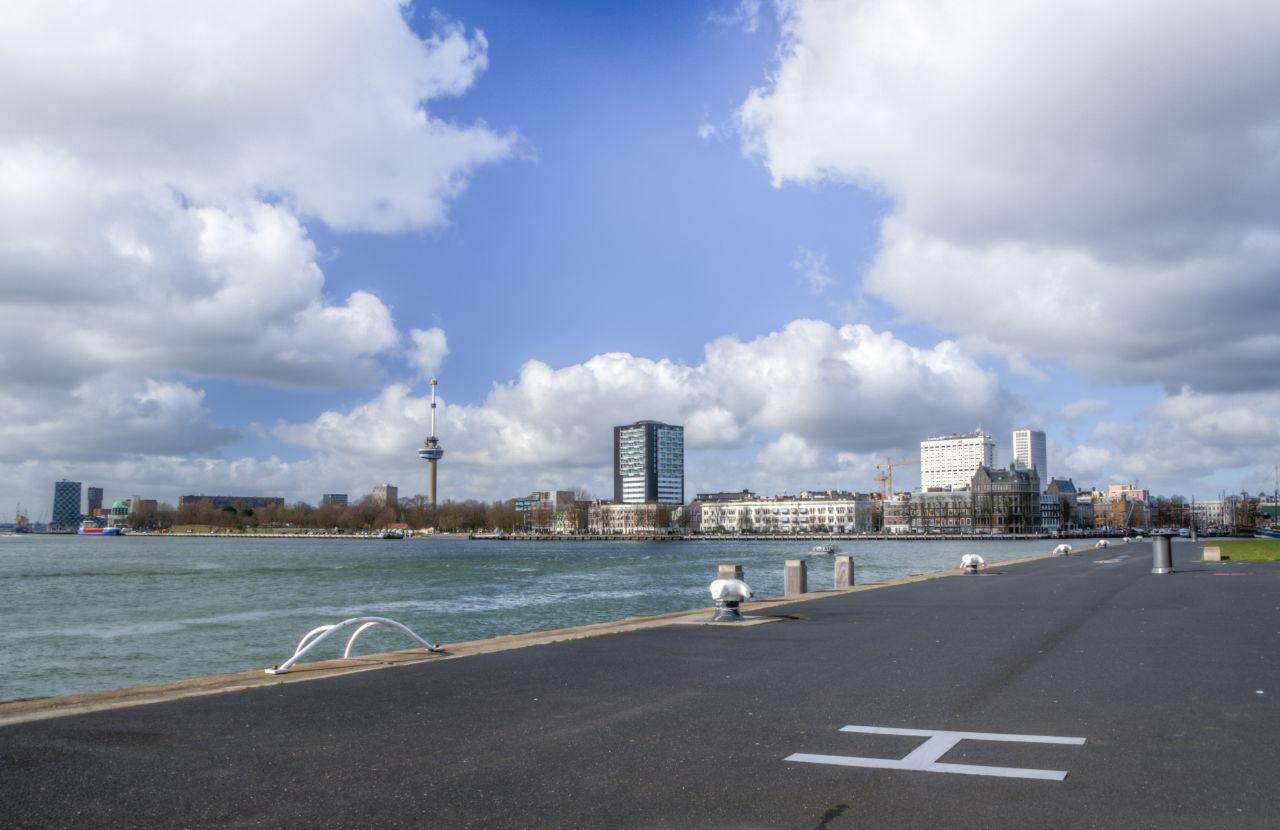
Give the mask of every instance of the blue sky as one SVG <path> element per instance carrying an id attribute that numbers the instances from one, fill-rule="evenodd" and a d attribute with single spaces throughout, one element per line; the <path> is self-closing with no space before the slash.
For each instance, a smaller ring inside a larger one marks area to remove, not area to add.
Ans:
<path id="1" fill-rule="evenodd" d="M 364 493 L 385 480 L 412 494 L 426 487 L 415 450 L 426 433 L 425 378 L 441 377 L 442 494 L 495 500 L 546 487 L 580 487 L 608 496 L 610 425 L 653 416 L 688 426 L 687 490 L 872 489 L 875 459 L 914 457 L 921 437 L 985 427 L 1008 460 L 1009 429 L 1030 424 L 1049 433 L 1051 473 L 1094 485 L 1136 480 L 1158 492 L 1191 495 L 1270 488 L 1280 453 L 1280 341 L 1274 333 L 1280 217 L 1273 205 L 1280 110 L 1274 98 L 1276 14 L 1241 2 L 1218 14 L 1131 0 L 1119 12 L 951 2 L 421 3 L 359 6 L 280 3 L 265 15 L 248 2 L 158 13 L 142 4 L 45 4 L 22 11 L 0 45 L 0 91 L 14 103 L 0 120 L 0 414 L 0 504 L 27 503 L 37 517 L 59 476 L 170 501 L 182 492 L 258 492 L 314 502 L 322 491 Z"/>

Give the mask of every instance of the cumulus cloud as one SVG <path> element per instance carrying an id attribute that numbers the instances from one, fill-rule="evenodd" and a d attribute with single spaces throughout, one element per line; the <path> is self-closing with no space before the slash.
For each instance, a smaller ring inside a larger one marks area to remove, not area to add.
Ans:
<path id="1" fill-rule="evenodd" d="M 1154 403 L 1132 421 L 1111 420 L 1099 422 L 1089 440 L 1064 451 L 1063 465 L 1070 473 L 1094 481 L 1141 481 L 1158 491 L 1192 493 L 1183 488 L 1199 485 L 1212 495 L 1218 486 L 1206 484 L 1228 473 L 1251 491 L 1263 489 L 1273 472 L 1272 450 L 1280 440 L 1280 393 L 1204 394 L 1185 388 Z"/>
<path id="2" fill-rule="evenodd" d="M 1062 407 L 1060 413 L 1062 418 L 1068 421 L 1074 421 L 1102 414 L 1110 410 L 1111 406 L 1108 401 L 1100 399 L 1081 399 L 1069 403 Z"/>
<path id="3" fill-rule="evenodd" d="M 7 400 L 0 423 L 0 462 L 12 463 L 36 460 L 90 462 L 142 454 L 168 455 L 211 452 L 236 438 L 236 432 L 213 425 L 203 404 L 204 393 L 179 382 L 138 381 L 114 374 L 81 385 L 69 391 L 58 405 L 50 407 L 47 400 Z"/>
<path id="4" fill-rule="evenodd" d="M 514 136 L 440 119 L 429 112 L 431 101 L 465 92 L 487 65 L 485 36 L 439 19 L 434 33 L 421 39 L 406 24 L 407 5 L 391 0 L 346 4 L 288 1 L 263 5 L 242 0 L 196 5 L 137 2 L 85 3 L 54 1 L 8 8 L 0 36 L 0 256 L 0 455 L 94 463 L 125 463 L 144 452 L 161 459 L 215 456 L 235 435 L 213 424 L 192 381 L 212 377 L 297 387 L 333 387 L 381 376 L 381 358 L 405 353 L 389 306 L 368 290 L 330 296 L 306 223 L 319 221 L 334 229 L 384 232 L 437 226 L 474 169 L 510 154 Z M 448 352 L 442 332 L 413 330 L 408 356 L 425 372 Z"/>
<path id="5" fill-rule="evenodd" d="M 443 329 L 436 327 L 428 330 L 412 329 L 410 334 L 411 347 L 408 354 L 409 361 L 419 372 L 423 378 L 429 378 L 435 374 L 449 352 L 446 335 Z"/>
<path id="6" fill-rule="evenodd" d="M 496 386 L 480 406 L 455 405 L 442 398 L 437 428 L 451 473 L 491 494 L 496 481 L 528 487 L 533 478 L 553 469 L 573 486 L 586 482 L 598 492 L 609 493 L 605 474 L 611 464 L 612 427 L 647 417 L 685 425 L 689 487 L 700 487 L 695 457 L 705 450 L 759 454 L 759 460 L 746 483 L 729 482 L 726 486 L 784 486 L 790 473 L 835 471 L 862 463 L 857 454 L 913 446 L 923 435 L 993 418 L 1007 402 L 998 381 L 952 343 L 943 341 L 929 350 L 909 346 L 890 334 L 854 324 L 837 328 L 821 321 L 801 320 L 750 342 L 727 336 L 706 345 L 703 361 L 693 366 L 613 352 L 562 369 L 529 360 L 514 381 Z M 344 465 L 347 458 L 398 467 L 410 478 L 420 473 L 413 453 L 426 434 L 430 410 L 425 396 L 400 383 L 386 387 L 376 398 L 345 411 L 328 411 L 310 423 L 278 423 L 272 434 Z"/>
<path id="7" fill-rule="evenodd" d="M 796 0 L 782 5 L 781 57 L 767 85 L 751 92 L 739 112 L 746 149 L 765 163 L 775 183 L 847 182 L 884 194 L 893 204 L 865 287 L 909 315 L 946 331 L 993 339 L 1030 358 L 1066 361 L 1099 381 L 1160 383 L 1223 392 L 1276 387 L 1280 382 L 1280 339 L 1272 324 L 1280 308 L 1274 264 L 1280 251 L 1280 208 L 1271 196 L 1280 184 L 1280 104 L 1272 92 L 1280 73 L 1274 42 L 1280 34 L 1280 9 L 1243 0 L 1212 6 L 1142 0 L 1070 6 L 1016 2 Z"/>

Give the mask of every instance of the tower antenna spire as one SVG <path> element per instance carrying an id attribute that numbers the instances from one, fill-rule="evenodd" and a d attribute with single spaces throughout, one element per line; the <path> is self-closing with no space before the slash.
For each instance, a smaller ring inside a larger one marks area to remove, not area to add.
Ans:
<path id="1" fill-rule="evenodd" d="M 419 457 L 428 462 L 429 470 L 428 493 L 429 506 L 435 509 L 437 502 L 437 462 L 442 458 L 444 453 L 435 434 L 436 394 L 437 380 L 433 377 L 430 381 L 431 392 L 430 415 L 430 435 L 425 441 L 423 447 L 418 450 Z"/>

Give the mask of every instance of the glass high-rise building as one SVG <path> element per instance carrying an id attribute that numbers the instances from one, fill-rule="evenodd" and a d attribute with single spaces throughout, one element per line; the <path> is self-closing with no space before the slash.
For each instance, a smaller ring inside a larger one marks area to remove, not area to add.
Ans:
<path id="1" fill-rule="evenodd" d="M 81 522 L 81 482 L 62 480 L 55 483 L 55 488 L 52 515 L 50 524 L 55 528 L 75 528 Z"/>
<path id="2" fill-rule="evenodd" d="M 660 504 L 683 505 L 684 465 L 683 427 L 644 419 L 633 424 L 614 427 L 614 502 L 631 504 Z"/>
<path id="3" fill-rule="evenodd" d="M 103 507 L 103 502 L 104 492 L 102 487 L 91 487 L 86 488 L 87 502 L 87 507 L 86 511 L 88 515 L 93 516 L 95 511 Z"/>

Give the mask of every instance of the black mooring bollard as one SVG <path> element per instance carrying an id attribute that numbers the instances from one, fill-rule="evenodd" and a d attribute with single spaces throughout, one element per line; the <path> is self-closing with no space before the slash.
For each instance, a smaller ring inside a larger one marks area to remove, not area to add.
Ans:
<path id="1" fill-rule="evenodd" d="M 1171 537 L 1166 534 L 1155 534 L 1153 538 L 1153 574 L 1167 574 L 1173 572 L 1171 556 Z"/>

